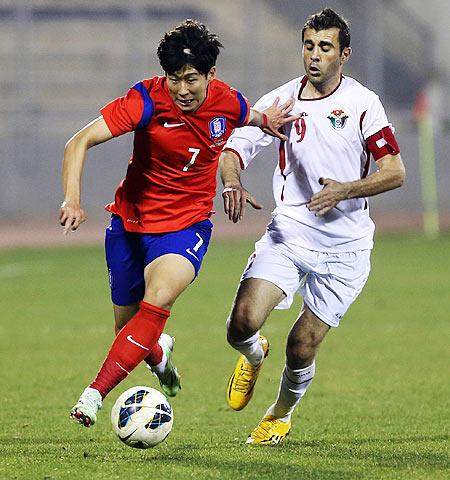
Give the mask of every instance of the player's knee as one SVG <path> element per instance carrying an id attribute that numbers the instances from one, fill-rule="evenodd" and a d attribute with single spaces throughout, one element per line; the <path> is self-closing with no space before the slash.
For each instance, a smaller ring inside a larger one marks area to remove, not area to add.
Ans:
<path id="1" fill-rule="evenodd" d="M 295 337 L 290 335 L 287 342 L 286 355 L 288 363 L 292 368 L 304 368 L 312 364 L 315 358 L 317 352 L 318 346 L 314 343 L 310 337 L 302 338 Z"/>
<path id="2" fill-rule="evenodd" d="M 259 327 L 259 320 L 256 313 L 250 307 L 242 303 L 241 304 L 235 305 L 227 323 L 227 334 L 228 338 L 237 341 L 241 341 L 248 338 L 258 331 Z"/>
<path id="3" fill-rule="evenodd" d="M 245 340 L 254 334 L 254 333 L 250 327 L 243 323 L 237 323 L 229 322 L 227 330 L 227 338 L 229 343 L 232 344 L 237 341 L 241 341 Z"/>
<path id="4" fill-rule="evenodd" d="M 148 288 L 146 292 L 145 291 L 144 301 L 151 304 L 155 306 L 166 310 L 170 310 L 177 297 L 176 293 L 172 289 L 165 286 L 160 287 L 156 287 Z"/>

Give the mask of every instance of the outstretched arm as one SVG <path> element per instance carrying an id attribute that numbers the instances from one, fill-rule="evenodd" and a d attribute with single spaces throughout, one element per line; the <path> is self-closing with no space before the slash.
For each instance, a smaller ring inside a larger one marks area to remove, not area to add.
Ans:
<path id="1" fill-rule="evenodd" d="M 404 165 L 399 154 L 395 155 L 386 155 L 375 162 L 379 169 L 365 178 L 359 180 L 348 182 L 340 182 L 327 178 L 320 178 L 319 183 L 324 186 L 321 191 L 312 196 L 311 200 L 307 205 L 308 209 L 318 215 L 324 215 L 338 204 L 342 200 L 376 195 L 383 192 L 400 187 L 403 183 L 406 177 Z"/>
<path id="2" fill-rule="evenodd" d="M 295 103 L 293 97 L 280 106 L 278 106 L 280 99 L 278 96 L 272 105 L 268 108 L 261 112 L 252 108 L 250 111 L 248 125 L 253 126 L 260 127 L 265 133 L 284 141 L 287 141 L 287 136 L 278 131 L 286 124 L 294 121 L 300 117 L 300 115 L 290 115 Z"/>
<path id="3" fill-rule="evenodd" d="M 87 125 L 73 136 L 67 143 L 65 147 L 62 173 L 63 177 L 64 199 L 60 209 L 60 223 L 64 228 L 62 233 L 66 234 L 71 230 L 75 231 L 86 219 L 86 215 L 80 204 L 81 194 L 81 178 L 87 151 L 91 147 L 109 140 L 113 137 L 104 119 L 100 116 Z"/>
<path id="4" fill-rule="evenodd" d="M 232 150 L 224 150 L 221 154 L 219 160 L 219 169 L 224 189 L 222 195 L 224 202 L 224 211 L 228 215 L 229 219 L 236 223 L 243 218 L 247 201 L 254 209 L 262 209 L 263 205 L 258 202 L 242 185 L 240 179 L 240 162 L 238 157 Z"/>

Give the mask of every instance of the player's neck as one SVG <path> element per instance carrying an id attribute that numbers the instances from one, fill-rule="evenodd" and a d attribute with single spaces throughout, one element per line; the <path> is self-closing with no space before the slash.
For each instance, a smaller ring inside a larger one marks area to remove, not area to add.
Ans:
<path id="1" fill-rule="evenodd" d="M 341 82 L 341 76 L 337 76 L 332 81 L 322 84 L 313 84 L 308 80 L 304 88 L 301 93 L 301 99 L 319 99 L 331 95 L 339 86 Z"/>

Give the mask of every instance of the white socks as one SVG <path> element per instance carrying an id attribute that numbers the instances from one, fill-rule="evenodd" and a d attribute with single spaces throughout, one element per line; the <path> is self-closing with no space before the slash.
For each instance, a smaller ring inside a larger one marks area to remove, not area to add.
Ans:
<path id="1" fill-rule="evenodd" d="M 255 367 L 260 365 L 264 357 L 264 351 L 259 338 L 259 331 L 249 338 L 243 341 L 239 342 L 232 341 L 229 337 L 228 340 L 229 344 L 237 350 L 246 357 L 249 362 Z"/>
<path id="2" fill-rule="evenodd" d="M 288 422 L 294 410 L 306 392 L 314 377 L 315 369 L 315 361 L 311 365 L 303 369 L 292 370 L 285 364 L 280 384 L 277 401 L 267 410 L 266 415 L 272 415 L 284 421 Z"/>

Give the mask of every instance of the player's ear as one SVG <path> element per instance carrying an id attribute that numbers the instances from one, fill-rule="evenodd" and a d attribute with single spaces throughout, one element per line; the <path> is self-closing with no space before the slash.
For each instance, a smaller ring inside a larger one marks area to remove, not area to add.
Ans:
<path id="1" fill-rule="evenodd" d="M 352 51 L 351 47 L 345 47 L 342 52 L 341 55 L 341 65 L 342 65 L 350 59 L 352 52 Z"/>
<path id="2" fill-rule="evenodd" d="M 213 80 L 216 76 L 216 68 L 214 65 L 209 71 L 207 74 L 207 80 L 209 81 Z"/>

